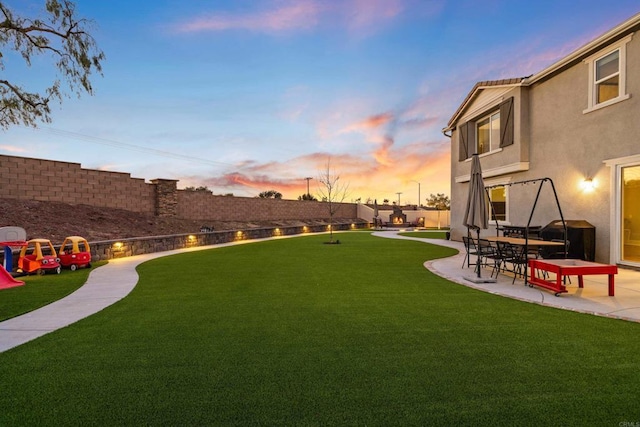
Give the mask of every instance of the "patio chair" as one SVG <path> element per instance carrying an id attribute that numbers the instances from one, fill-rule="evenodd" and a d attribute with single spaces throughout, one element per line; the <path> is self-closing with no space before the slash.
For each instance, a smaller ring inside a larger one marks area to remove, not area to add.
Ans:
<path id="1" fill-rule="evenodd" d="M 508 255 L 508 261 L 512 266 L 512 271 L 514 275 L 513 279 L 512 284 L 515 283 L 515 279 L 519 276 L 524 278 L 526 268 L 528 261 L 532 256 L 526 252 L 524 246 L 517 245 L 513 245 L 506 243 L 506 247 L 504 249 Z"/>
<path id="2" fill-rule="evenodd" d="M 529 240 L 531 246 L 528 247 L 527 255 L 531 258 L 532 258 L 536 259 L 541 258 L 541 247 L 537 245 L 536 246 L 536 241 L 539 241 L 544 240 L 536 237 L 533 238 L 531 237 L 527 240 Z"/>
<path id="3" fill-rule="evenodd" d="M 473 265 L 477 265 L 474 263 L 472 264 L 470 257 L 478 255 L 478 251 L 476 245 L 475 240 L 467 236 L 462 237 L 466 252 L 465 258 L 463 261 L 462 267 L 463 269 L 466 263 L 467 268 Z"/>
<path id="4" fill-rule="evenodd" d="M 540 254 L 543 259 L 565 259 L 569 257 L 569 251 L 570 241 L 566 241 L 566 246 L 549 246 L 541 247 Z M 553 242 L 565 243 L 565 241 L 561 239 L 551 239 L 552 243 Z"/>
<path id="5" fill-rule="evenodd" d="M 551 239 L 552 242 L 565 243 L 561 246 L 548 246 L 541 250 L 541 255 L 543 259 L 565 259 L 569 258 L 569 251 L 570 241 L 566 241 L 562 239 Z M 569 276 L 564 276 L 563 280 L 566 285 L 567 280 L 571 285 L 571 280 Z M 545 280 L 548 275 L 547 271 L 543 271 L 543 276 Z"/>
<path id="6" fill-rule="evenodd" d="M 495 272 L 497 278 L 497 276 L 501 270 L 504 270 L 504 259 L 500 251 L 499 247 L 498 242 L 494 242 L 487 240 L 481 239 L 482 245 L 486 247 L 486 265 L 489 265 L 489 260 L 493 261 L 491 275 L 492 278 Z"/>

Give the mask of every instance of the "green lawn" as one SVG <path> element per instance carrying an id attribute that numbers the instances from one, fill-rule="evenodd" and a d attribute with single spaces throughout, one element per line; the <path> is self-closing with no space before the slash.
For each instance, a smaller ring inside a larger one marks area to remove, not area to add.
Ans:
<path id="1" fill-rule="evenodd" d="M 640 421 L 640 370 L 638 366 L 640 324 L 547 308 L 487 294 L 437 278 L 423 267 L 424 260 L 453 254 L 452 250 L 414 241 L 375 238 L 366 233 L 342 233 L 339 245 L 323 245 L 328 236 L 318 235 L 278 240 L 177 255 L 148 262 L 139 267 L 140 283 L 127 298 L 89 318 L 0 355 L 0 425 L 564 425 L 614 425 Z"/>
<path id="2" fill-rule="evenodd" d="M 100 261 L 92 263 L 92 268 L 83 268 L 73 271 L 63 269 L 60 275 L 50 273 L 43 276 L 34 275 L 18 277 L 18 279 L 26 283 L 22 286 L 6 289 L 0 291 L 0 321 L 4 320 L 29 312 L 60 299 L 76 290 L 85 283 L 91 270 L 107 263 L 107 261 Z"/>

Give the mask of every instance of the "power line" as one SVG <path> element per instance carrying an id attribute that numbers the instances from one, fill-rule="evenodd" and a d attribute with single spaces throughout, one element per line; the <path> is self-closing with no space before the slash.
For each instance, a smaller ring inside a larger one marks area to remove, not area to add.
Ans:
<path id="1" fill-rule="evenodd" d="M 240 169 L 242 168 L 237 165 L 218 161 L 208 160 L 203 158 L 185 155 L 157 149 L 117 141 L 104 138 L 96 137 L 75 132 L 68 131 L 47 127 L 42 127 L 35 130 L 45 130 L 50 133 L 87 142 L 110 146 L 143 153 L 150 153 L 158 156 L 177 159 L 192 162 L 216 166 L 229 166 Z"/>

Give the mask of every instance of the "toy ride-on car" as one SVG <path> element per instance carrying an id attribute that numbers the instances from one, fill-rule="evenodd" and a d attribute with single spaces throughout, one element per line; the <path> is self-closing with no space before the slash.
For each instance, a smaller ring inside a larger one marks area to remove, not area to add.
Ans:
<path id="1" fill-rule="evenodd" d="M 28 274 L 35 273 L 42 275 L 48 272 L 60 273 L 61 269 L 60 261 L 52 244 L 48 239 L 33 239 L 28 241 L 26 245 L 22 247 L 18 261 L 18 271 L 23 272 Z"/>
<path id="2" fill-rule="evenodd" d="M 60 247 L 58 256 L 62 267 L 69 268 L 73 271 L 80 267 L 91 267 L 91 257 L 89 245 L 85 238 L 78 236 L 70 236 L 65 239 Z"/>

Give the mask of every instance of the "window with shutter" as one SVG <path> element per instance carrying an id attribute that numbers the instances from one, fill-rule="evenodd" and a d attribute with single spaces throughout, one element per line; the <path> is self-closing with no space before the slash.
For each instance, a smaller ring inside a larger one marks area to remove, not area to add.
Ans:
<path id="1" fill-rule="evenodd" d="M 475 122 L 476 138 L 475 144 L 476 153 L 481 154 L 489 153 L 498 149 L 500 141 L 500 126 L 501 120 L 499 111 L 495 111 L 490 114 L 480 119 Z"/>
<path id="2" fill-rule="evenodd" d="M 476 145 L 476 134 L 475 123 L 471 122 L 468 122 L 467 131 L 467 135 L 466 139 L 467 143 L 467 148 L 466 157 L 469 158 L 475 153 Z"/>
<path id="3" fill-rule="evenodd" d="M 500 142 L 499 147 L 502 148 L 514 144 L 514 98 L 510 96 L 510 98 L 504 101 L 500 105 L 500 116 L 501 120 L 500 133 Z"/>
<path id="4" fill-rule="evenodd" d="M 467 128 L 469 127 L 469 123 L 464 123 L 458 128 L 459 150 L 459 161 L 464 161 L 469 157 L 468 154 Z"/>

